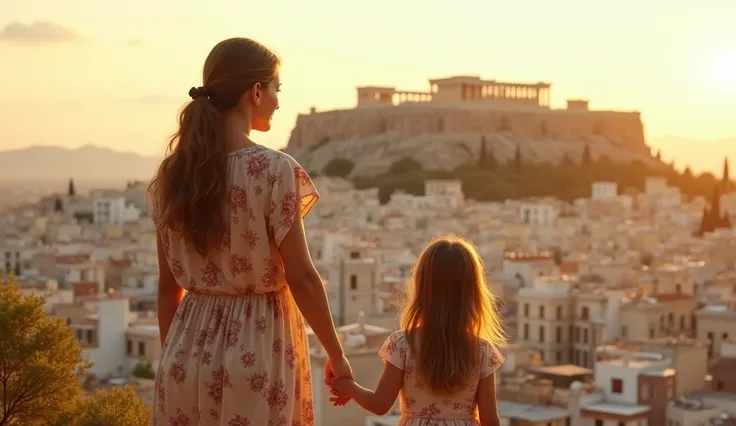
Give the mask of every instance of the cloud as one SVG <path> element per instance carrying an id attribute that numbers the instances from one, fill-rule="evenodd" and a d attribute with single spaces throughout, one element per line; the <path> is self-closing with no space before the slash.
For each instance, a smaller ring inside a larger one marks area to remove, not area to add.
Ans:
<path id="1" fill-rule="evenodd" d="M 145 47 L 150 45 L 150 43 L 148 40 L 141 38 L 132 38 L 128 40 L 127 41 L 128 46 L 135 47 Z"/>
<path id="2" fill-rule="evenodd" d="M 83 35 L 72 29 L 59 24 L 47 21 L 39 21 L 29 24 L 13 21 L 0 30 L 0 41 L 23 44 L 49 44 L 76 43 L 89 40 L 89 37 Z"/>

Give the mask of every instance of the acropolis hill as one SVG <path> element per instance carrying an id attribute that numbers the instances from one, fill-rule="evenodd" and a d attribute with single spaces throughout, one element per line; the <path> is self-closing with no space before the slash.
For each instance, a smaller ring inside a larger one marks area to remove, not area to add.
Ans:
<path id="1" fill-rule="evenodd" d="M 286 148 L 313 170 L 319 169 L 333 156 L 361 159 L 370 170 L 356 166 L 353 175 L 379 172 L 385 164 L 374 164 L 367 156 L 376 156 L 377 151 L 386 155 L 375 160 L 384 163 L 400 150 L 433 167 L 432 157 L 450 155 L 437 165 L 451 167 L 467 160 L 462 157 L 477 154 L 481 136 L 486 137 L 497 158 L 503 161 L 511 157 L 518 145 L 529 160 L 557 163 L 566 155 L 577 162 L 584 146 L 588 144 L 594 156 L 605 154 L 614 161 L 651 160 L 650 151 L 644 140 L 643 127 L 639 112 L 601 111 L 589 110 L 587 100 L 569 99 L 565 109 L 551 109 L 550 104 L 551 83 L 513 83 L 482 79 L 477 76 L 456 76 L 429 80 L 429 91 L 404 91 L 391 87 L 366 86 L 357 88 L 357 104 L 356 108 L 319 112 L 313 107 L 309 114 L 300 114 Z M 459 157 L 448 151 L 459 151 Z"/>

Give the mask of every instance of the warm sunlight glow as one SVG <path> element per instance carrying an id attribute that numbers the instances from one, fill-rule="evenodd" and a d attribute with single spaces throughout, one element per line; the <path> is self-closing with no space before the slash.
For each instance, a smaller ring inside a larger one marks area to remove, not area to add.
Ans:
<path id="1" fill-rule="evenodd" d="M 716 84 L 724 88 L 736 88 L 736 51 L 722 54 L 714 58 L 711 68 L 712 76 Z"/>

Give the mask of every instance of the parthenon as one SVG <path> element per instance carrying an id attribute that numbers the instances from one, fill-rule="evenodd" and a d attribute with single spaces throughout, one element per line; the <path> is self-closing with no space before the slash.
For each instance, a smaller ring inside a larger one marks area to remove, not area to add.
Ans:
<path id="1" fill-rule="evenodd" d="M 518 83 L 484 80 L 477 76 L 451 76 L 446 78 L 430 79 L 428 91 L 407 91 L 385 86 L 365 86 L 357 88 L 357 107 L 318 112 L 316 107 L 310 108 L 309 114 L 300 114 L 288 142 L 289 149 L 305 148 L 326 141 L 389 133 L 410 135 L 446 133 L 473 133 L 477 134 L 504 133 L 523 138 L 570 140 L 604 139 L 637 152 L 647 152 L 640 112 L 634 111 L 590 110 L 587 98 L 568 98 L 564 108 L 551 108 L 550 83 Z"/>
<path id="2" fill-rule="evenodd" d="M 358 87 L 358 107 L 382 105 L 398 105 L 406 103 L 429 102 L 439 102 L 443 103 L 466 102 L 512 103 L 518 105 L 532 106 L 549 108 L 550 102 L 550 84 L 541 82 L 537 83 L 517 83 L 501 82 L 494 80 L 483 80 L 478 76 L 453 76 L 453 77 L 429 80 L 430 87 L 429 91 L 404 91 L 391 87 L 369 86 Z"/>

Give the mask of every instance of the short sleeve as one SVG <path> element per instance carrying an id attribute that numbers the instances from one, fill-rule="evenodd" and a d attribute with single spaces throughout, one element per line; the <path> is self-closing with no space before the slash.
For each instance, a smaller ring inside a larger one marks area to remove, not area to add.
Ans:
<path id="1" fill-rule="evenodd" d="M 279 246 L 297 218 L 297 213 L 301 219 L 306 216 L 319 198 L 319 194 L 307 172 L 300 166 L 298 162 L 288 155 L 280 154 L 284 156 L 278 160 L 273 177 L 270 181 L 271 185 L 270 209 L 268 217 L 270 226 L 277 246 Z"/>
<path id="2" fill-rule="evenodd" d="M 483 341 L 483 347 L 481 359 L 481 379 L 485 378 L 496 372 L 504 363 L 505 359 L 497 348 L 488 342 Z"/>
<path id="3" fill-rule="evenodd" d="M 396 331 L 389 336 L 382 346 L 379 352 L 379 356 L 386 362 L 404 371 L 405 367 L 408 345 L 405 335 L 402 331 Z"/>

